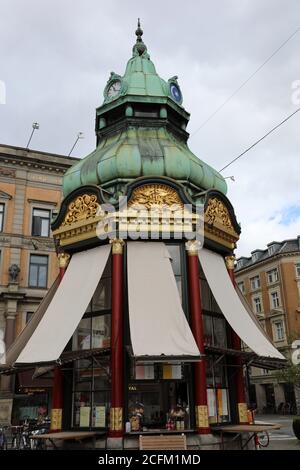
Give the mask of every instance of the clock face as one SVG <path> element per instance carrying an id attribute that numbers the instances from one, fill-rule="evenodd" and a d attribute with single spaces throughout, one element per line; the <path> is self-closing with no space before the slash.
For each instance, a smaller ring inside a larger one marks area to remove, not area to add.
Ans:
<path id="1" fill-rule="evenodd" d="M 116 80 L 110 85 L 107 91 L 107 96 L 110 97 L 110 98 L 115 96 L 118 95 L 121 89 L 121 82 L 120 80 Z"/>
<path id="2" fill-rule="evenodd" d="M 170 87 L 170 89 L 171 95 L 174 100 L 178 102 L 181 102 L 182 98 L 182 96 L 181 92 L 179 88 L 176 84 L 172 83 Z"/>

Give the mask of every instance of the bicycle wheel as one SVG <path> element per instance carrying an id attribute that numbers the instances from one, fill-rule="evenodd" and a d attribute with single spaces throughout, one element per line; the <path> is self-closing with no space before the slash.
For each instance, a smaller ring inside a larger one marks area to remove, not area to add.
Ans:
<path id="1" fill-rule="evenodd" d="M 268 432 L 259 432 L 261 433 L 257 433 L 257 442 L 260 447 L 267 447 L 269 444 L 270 439 L 269 436 Z"/>

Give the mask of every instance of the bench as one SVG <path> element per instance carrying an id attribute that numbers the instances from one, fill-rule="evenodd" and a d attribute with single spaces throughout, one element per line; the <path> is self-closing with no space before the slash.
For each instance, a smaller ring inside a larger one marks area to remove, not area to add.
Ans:
<path id="1" fill-rule="evenodd" d="M 139 449 L 142 450 L 187 450 L 186 435 L 159 435 L 151 436 L 139 435 Z"/>

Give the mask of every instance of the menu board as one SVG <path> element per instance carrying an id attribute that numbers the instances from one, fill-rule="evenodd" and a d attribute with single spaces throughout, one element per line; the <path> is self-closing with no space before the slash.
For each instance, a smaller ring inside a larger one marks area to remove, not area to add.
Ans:
<path id="1" fill-rule="evenodd" d="M 93 422 L 94 427 L 105 427 L 106 415 L 106 410 L 105 406 L 95 406 L 94 409 L 94 424 Z"/>
<path id="2" fill-rule="evenodd" d="M 90 425 L 90 412 L 91 408 L 87 406 L 82 406 L 84 407 L 80 407 L 80 427 L 89 427 Z"/>

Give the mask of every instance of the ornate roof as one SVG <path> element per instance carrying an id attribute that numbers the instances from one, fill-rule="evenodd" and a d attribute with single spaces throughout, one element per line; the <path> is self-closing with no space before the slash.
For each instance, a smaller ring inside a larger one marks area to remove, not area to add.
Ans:
<path id="1" fill-rule="evenodd" d="M 136 32 L 137 40 L 123 76 L 112 72 L 104 90 L 104 103 L 96 110 L 96 124 L 97 146 L 95 150 L 67 171 L 63 184 L 65 196 L 78 187 L 89 184 L 96 184 L 106 189 L 112 202 L 125 191 L 125 186 L 136 178 L 143 176 L 166 176 L 179 181 L 184 185 L 192 196 L 202 190 L 217 189 L 225 194 L 227 189 L 225 180 L 219 173 L 192 153 L 187 144 L 189 134 L 185 130 L 190 116 L 182 106 L 183 97 L 176 76 L 166 81 L 159 76 L 142 39 L 143 34 L 139 21 Z"/>

